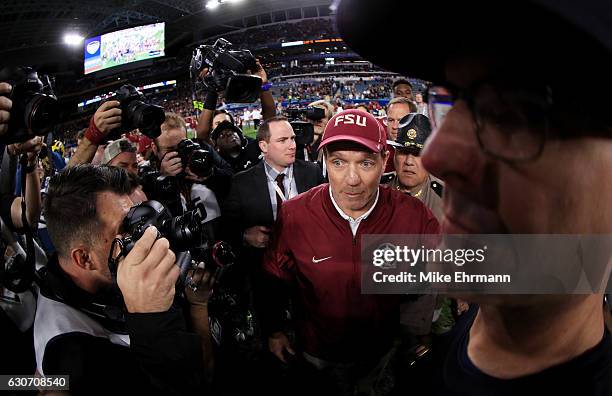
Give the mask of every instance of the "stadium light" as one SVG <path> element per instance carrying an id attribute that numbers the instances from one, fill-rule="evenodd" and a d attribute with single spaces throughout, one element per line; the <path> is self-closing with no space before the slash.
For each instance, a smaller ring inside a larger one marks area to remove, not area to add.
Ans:
<path id="1" fill-rule="evenodd" d="M 221 3 L 217 0 L 209 0 L 206 4 L 205 8 L 212 10 L 216 9 L 220 4 Z"/>
<path id="2" fill-rule="evenodd" d="M 84 37 L 76 33 L 68 33 L 66 34 L 65 34 L 63 39 L 65 44 L 73 46 L 77 46 L 77 45 L 81 44 L 84 39 Z"/>
<path id="3" fill-rule="evenodd" d="M 243 0 L 208 0 L 205 6 L 208 9 L 213 10 L 219 7 L 219 5 L 223 4 L 232 3 L 239 3 L 245 1 Z"/>

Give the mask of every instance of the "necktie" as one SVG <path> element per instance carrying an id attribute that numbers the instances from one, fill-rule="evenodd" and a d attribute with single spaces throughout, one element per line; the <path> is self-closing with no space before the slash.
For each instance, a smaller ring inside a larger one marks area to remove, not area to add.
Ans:
<path id="1" fill-rule="evenodd" d="M 283 182 L 284 180 L 285 174 L 281 173 L 279 174 L 278 174 L 275 180 L 281 192 L 285 195 L 285 190 Z M 277 191 L 277 205 L 279 206 L 281 205 L 283 201 L 283 197 L 280 196 Z"/>

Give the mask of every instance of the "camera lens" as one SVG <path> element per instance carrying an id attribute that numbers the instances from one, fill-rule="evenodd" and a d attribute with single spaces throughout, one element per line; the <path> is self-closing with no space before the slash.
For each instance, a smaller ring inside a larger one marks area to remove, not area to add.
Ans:
<path id="1" fill-rule="evenodd" d="M 200 177 L 204 177 L 209 176 L 212 171 L 213 166 L 212 157 L 208 151 L 199 149 L 200 150 L 194 150 L 191 155 L 188 164 L 190 170 L 195 174 Z"/>
<path id="2" fill-rule="evenodd" d="M 36 135 L 45 135 L 59 120 L 59 106 L 57 100 L 50 96 L 43 94 L 32 94 L 30 98 L 26 99 L 25 112 L 24 111 L 25 122 L 25 126 L 30 133 Z"/>
<path id="3" fill-rule="evenodd" d="M 228 102 L 241 103 L 253 103 L 258 99 L 262 82 L 261 77 L 249 75 L 234 75 L 229 78 L 226 88 L 225 97 Z"/>
<path id="4" fill-rule="evenodd" d="M 162 107 L 154 105 L 150 105 L 138 100 L 134 100 L 128 104 L 126 115 L 131 121 L 134 128 L 138 128 L 140 132 L 151 138 L 156 138 L 160 136 L 161 132 L 160 126 L 165 121 L 165 114 Z"/>
<path id="5" fill-rule="evenodd" d="M 201 219 L 194 211 L 188 212 L 180 216 L 165 220 L 163 222 L 159 227 L 163 232 L 164 235 L 168 240 L 172 248 L 181 251 L 185 250 L 197 244 L 201 234 Z"/>

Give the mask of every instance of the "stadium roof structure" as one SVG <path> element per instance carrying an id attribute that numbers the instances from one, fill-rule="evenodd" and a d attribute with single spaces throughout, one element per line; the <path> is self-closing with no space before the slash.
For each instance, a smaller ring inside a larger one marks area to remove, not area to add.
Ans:
<path id="1" fill-rule="evenodd" d="M 205 38 L 233 30 L 288 20 L 329 15 L 330 0 L 219 0 L 223 3 L 215 9 L 206 8 L 206 0 L 1 0 L 0 5 L 0 64 L 12 64 L 45 65 L 52 69 L 64 69 L 67 63 L 77 64 L 82 63 L 82 48 L 70 48 L 62 43 L 64 33 L 75 32 L 87 37 L 142 24 L 166 21 L 166 52 L 171 56 L 183 48 Z"/>

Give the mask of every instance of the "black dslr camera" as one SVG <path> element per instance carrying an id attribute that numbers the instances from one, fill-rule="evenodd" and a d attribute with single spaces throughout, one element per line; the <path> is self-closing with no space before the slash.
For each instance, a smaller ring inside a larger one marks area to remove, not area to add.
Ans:
<path id="1" fill-rule="evenodd" d="M 258 68 L 255 58 L 249 50 L 231 50 L 232 43 L 220 37 L 213 45 L 203 45 L 195 48 L 193 54 L 190 67 L 192 81 L 197 81 L 202 70 L 208 68 L 208 75 L 203 79 L 203 83 L 208 89 L 212 89 L 218 92 L 225 91 L 224 95 L 227 102 L 234 103 L 251 103 L 257 100 L 260 92 L 262 81 L 260 77 L 247 74 L 247 70 L 255 72 Z"/>
<path id="2" fill-rule="evenodd" d="M 314 127 L 311 121 L 317 121 L 323 119 L 325 116 L 325 110 L 318 107 L 307 107 L 305 108 L 286 108 L 285 113 L 293 129 L 296 136 L 295 140 L 297 145 L 305 146 L 311 144 L 314 138 Z"/>
<path id="3" fill-rule="evenodd" d="M 148 227 L 152 225 L 158 228 L 158 238 L 163 237 L 168 239 L 171 248 L 176 254 L 181 275 L 180 280 L 184 281 L 187 272 L 191 266 L 191 257 L 188 253 L 180 254 L 200 243 L 202 225 L 206 217 L 206 212 L 203 205 L 199 204 L 197 209 L 174 218 L 162 203 L 150 200 L 132 207 L 123 221 L 122 228 L 127 235 L 122 238 L 117 238 L 112 242 L 109 258 L 109 267 L 112 273 L 116 275 L 119 261 L 129 253 Z"/>
<path id="4" fill-rule="evenodd" d="M 139 179 L 144 192 L 149 199 L 155 200 L 163 203 L 172 214 L 179 214 L 183 212 L 183 209 L 180 194 L 180 186 L 177 178 L 169 176 L 161 176 L 158 170 L 149 167 L 139 168 Z"/>
<path id="5" fill-rule="evenodd" d="M 197 176 L 202 177 L 208 177 L 212 174 L 214 165 L 212 153 L 208 150 L 202 149 L 199 144 L 189 139 L 183 139 L 177 146 L 177 150 L 178 155 L 181 159 L 183 170 L 187 167 Z"/>
<path id="6" fill-rule="evenodd" d="M 0 72 L 0 82 L 7 82 L 12 86 L 12 90 L 7 96 L 12 102 L 12 107 L 10 111 L 10 119 L 8 127 L 8 134 L 1 138 L 2 143 L 8 144 L 26 141 L 36 136 L 43 136 L 50 132 L 59 119 L 59 105 L 48 76 L 40 75 L 30 67 L 5 67 Z"/>
<path id="7" fill-rule="evenodd" d="M 148 104 L 144 102 L 144 95 L 140 92 L 132 85 L 127 84 L 120 87 L 115 93 L 115 99 L 120 102 L 122 123 L 118 131 L 113 133 L 113 135 L 119 135 L 128 132 L 137 128 L 145 135 L 153 139 L 159 137 L 161 133 L 161 125 L 165 120 L 165 110 L 160 106 Z"/>

